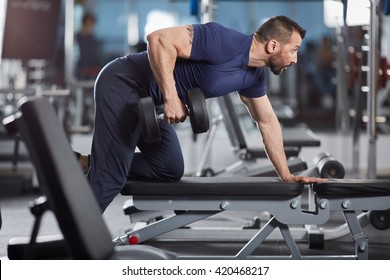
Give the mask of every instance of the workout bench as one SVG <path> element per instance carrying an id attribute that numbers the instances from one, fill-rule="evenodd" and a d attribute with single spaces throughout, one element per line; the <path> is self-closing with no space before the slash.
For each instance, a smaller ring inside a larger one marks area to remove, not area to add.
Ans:
<path id="1" fill-rule="evenodd" d="M 267 211 L 271 213 L 271 219 L 254 234 L 236 255 L 232 256 L 217 255 L 209 256 L 179 255 L 178 258 L 189 259 L 203 258 L 212 259 L 368 259 L 368 241 L 362 229 L 360 222 L 361 216 L 360 211 L 390 209 L 390 180 L 363 180 L 331 179 L 327 182 L 314 184 L 311 189 L 315 194 L 311 203 L 315 206 L 310 211 L 302 207 L 302 197 L 305 188 L 303 184 L 285 183 L 275 178 L 256 177 L 212 178 L 202 178 L 188 177 L 178 182 L 170 183 L 139 181 L 129 181 L 122 191 L 122 195 L 131 196 L 133 204 L 139 211 L 160 211 L 165 210 L 174 211 L 172 215 L 118 237 L 114 241 L 117 245 L 128 244 L 138 244 L 146 242 L 164 234 L 225 211 Z M 304 256 L 300 253 L 290 229 L 290 225 L 319 225 L 327 223 L 332 211 L 342 211 L 354 245 L 355 250 L 353 254 L 326 255 L 308 255 Z M 282 235 L 291 255 L 277 256 L 254 255 L 255 250 L 264 242 L 278 226 Z"/>
<path id="2" fill-rule="evenodd" d="M 225 213 L 221 212 L 218 216 L 202 221 L 202 225 L 194 224 L 177 229 L 161 236 L 157 237 L 158 241 L 173 240 L 178 240 L 210 242 L 216 241 L 233 242 L 239 242 L 246 241 L 254 235 L 260 227 L 262 222 L 269 220 L 270 216 L 269 212 L 252 211 L 252 217 L 248 217 L 248 213 L 241 212 L 237 213 Z M 311 249 L 323 249 L 325 239 L 336 239 L 344 236 L 349 233 L 342 227 L 324 230 L 323 226 L 320 231 L 316 225 L 299 225 L 291 228 L 291 232 L 294 238 L 297 242 L 306 242 Z M 308 176 L 327 178 L 336 178 L 340 179 L 344 178 L 345 171 L 343 165 L 328 153 L 321 153 L 313 159 L 314 167 L 304 172 Z M 152 211 L 140 211 L 135 207 L 132 199 L 128 199 L 125 203 L 123 207 L 124 214 L 129 216 L 133 229 L 139 228 L 167 216 L 172 215 L 172 210 L 160 211 L 156 210 Z M 306 186 L 304 195 L 301 199 L 301 205 L 306 204 L 309 210 L 314 211 L 316 205 L 312 202 L 315 195 L 312 189 Z M 370 214 L 370 219 L 374 218 L 380 222 L 379 227 L 377 222 L 371 221 L 375 227 L 383 229 L 387 224 L 383 219 L 388 220 L 386 212 L 377 211 L 375 215 Z M 245 179 L 241 179 L 237 182 L 229 179 L 225 180 L 219 177 L 219 184 L 225 183 L 230 186 L 233 181 L 233 186 L 240 185 Z M 267 237 L 267 240 L 278 241 L 284 239 L 277 230 Z M 193 181 L 196 179 L 192 178 L 184 178 L 180 183 L 186 182 L 189 180 Z M 365 221 L 364 217 L 360 217 L 360 220 Z M 127 184 L 134 184 L 130 180 Z M 210 181 L 205 181 L 206 184 Z M 215 181 L 212 181 L 214 186 Z M 124 190 L 123 193 L 128 192 Z"/>

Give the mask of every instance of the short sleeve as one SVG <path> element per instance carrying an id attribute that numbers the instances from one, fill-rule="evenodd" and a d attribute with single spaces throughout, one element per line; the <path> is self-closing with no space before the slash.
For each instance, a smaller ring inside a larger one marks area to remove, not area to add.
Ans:
<path id="1" fill-rule="evenodd" d="M 251 98 L 264 96 L 266 93 L 265 72 L 264 68 L 254 68 L 253 71 L 255 72 L 253 76 L 256 80 L 256 82 L 249 87 L 238 91 L 239 94 L 246 97 Z"/>

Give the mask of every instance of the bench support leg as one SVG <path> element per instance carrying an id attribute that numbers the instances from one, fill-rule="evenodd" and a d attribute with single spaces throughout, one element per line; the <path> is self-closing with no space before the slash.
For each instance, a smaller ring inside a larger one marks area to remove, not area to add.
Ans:
<path id="1" fill-rule="evenodd" d="M 299 259 L 302 257 L 296 244 L 287 225 L 283 224 L 277 221 L 273 216 L 267 223 L 248 243 L 236 254 L 235 258 L 240 259 L 247 259 L 258 246 L 274 231 L 276 227 L 279 227 L 283 237 L 290 251 L 292 259 Z"/>
<path id="2" fill-rule="evenodd" d="M 141 243 L 163 234 L 182 227 L 195 222 L 216 214 L 221 211 L 187 211 L 182 213 L 178 214 L 165 218 L 138 230 L 128 232 L 126 235 L 118 237 L 112 242 L 117 245 L 125 245 L 129 244 L 128 239 L 133 236 L 137 238 L 137 243 Z"/>
<path id="3" fill-rule="evenodd" d="M 343 213 L 349 227 L 355 246 L 355 254 L 357 258 L 357 259 L 361 259 L 368 260 L 368 240 L 366 236 L 364 234 L 358 219 L 355 211 L 344 211 Z"/>

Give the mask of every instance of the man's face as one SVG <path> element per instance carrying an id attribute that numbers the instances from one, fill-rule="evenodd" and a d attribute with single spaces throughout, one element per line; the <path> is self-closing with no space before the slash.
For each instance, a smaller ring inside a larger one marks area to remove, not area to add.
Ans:
<path id="1" fill-rule="evenodd" d="M 279 75 L 289 67 L 297 63 L 297 54 L 302 42 L 302 40 L 298 32 L 293 32 L 289 43 L 282 45 L 279 51 L 272 55 L 269 61 L 268 60 L 268 65 L 270 69 L 275 75 Z"/>

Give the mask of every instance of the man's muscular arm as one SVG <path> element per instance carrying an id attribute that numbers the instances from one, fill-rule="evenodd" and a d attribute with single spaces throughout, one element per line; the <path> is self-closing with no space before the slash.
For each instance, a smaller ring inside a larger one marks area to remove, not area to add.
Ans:
<path id="1" fill-rule="evenodd" d="M 148 55 L 150 64 L 155 78 L 164 97 L 164 110 L 165 118 L 167 121 L 172 123 L 182 121 L 186 118 L 186 110 L 178 95 L 175 84 L 173 73 L 177 57 L 180 58 L 188 59 L 191 53 L 193 36 L 193 25 L 188 25 L 162 29 L 153 32 L 147 36 L 148 46 Z"/>
<path id="2" fill-rule="evenodd" d="M 252 117 L 256 123 L 263 139 L 265 149 L 268 157 L 272 163 L 275 169 L 283 181 L 291 182 L 311 183 L 325 181 L 321 178 L 315 178 L 303 176 L 294 176 L 289 170 L 284 150 L 282 131 L 278 120 L 270 102 L 266 95 L 258 98 L 247 98 L 240 95 L 241 99 L 247 107 Z"/>

